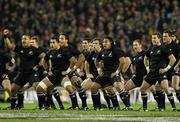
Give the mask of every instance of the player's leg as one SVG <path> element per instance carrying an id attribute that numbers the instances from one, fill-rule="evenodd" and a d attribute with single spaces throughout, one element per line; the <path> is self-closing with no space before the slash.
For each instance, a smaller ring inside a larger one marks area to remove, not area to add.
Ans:
<path id="1" fill-rule="evenodd" d="M 63 103 L 62 105 L 62 101 L 60 95 L 60 94 L 57 88 L 54 88 L 53 92 L 48 94 L 51 95 L 49 97 L 51 100 L 50 99 L 52 109 L 54 105 L 54 107 L 56 106 L 52 103 L 54 103 L 52 100 L 52 96 L 52 94 L 58 103 L 60 111 L 61 110 L 65 109 L 64 108 Z M 51 98 L 50 98 L 50 97 L 51 97 Z"/>
<path id="2" fill-rule="evenodd" d="M 124 87 L 124 83 L 121 78 L 120 76 L 113 76 L 115 77 L 111 78 L 113 83 L 113 85 L 116 89 L 118 91 L 119 95 L 125 106 L 124 110 L 132 110 L 130 103 L 128 91 L 126 91 Z"/>
<path id="3" fill-rule="evenodd" d="M 91 95 L 93 103 L 94 110 L 101 109 L 101 107 L 100 94 L 99 89 L 101 89 L 103 85 L 106 85 L 106 81 L 105 83 L 106 79 L 105 77 L 98 77 L 97 79 L 96 77 L 95 83 L 94 81 L 91 87 Z"/>
<path id="4" fill-rule="evenodd" d="M 36 83 L 37 82 L 33 83 L 33 85 L 36 89 L 37 95 L 38 97 L 39 109 L 44 109 L 45 99 L 45 94 L 43 94 L 47 92 L 47 91 L 51 92 L 54 88 L 54 86 L 51 82 L 48 77 L 45 77 L 43 80 L 38 83 L 37 87 L 36 88 Z"/>
<path id="5" fill-rule="evenodd" d="M 83 110 L 87 110 L 88 108 L 87 103 L 86 99 L 87 100 L 86 90 L 82 88 L 82 85 L 81 85 L 83 81 L 82 80 L 82 79 L 86 80 L 85 79 L 84 77 L 81 78 L 77 76 L 72 76 L 71 81 L 73 85 L 77 90 L 80 98 L 82 102 L 82 108 Z"/>
<path id="6" fill-rule="evenodd" d="M 174 89 L 176 93 L 176 96 L 180 103 L 180 77 L 178 72 L 178 75 L 173 75 L 172 78 L 172 86 Z"/>
<path id="7" fill-rule="evenodd" d="M 165 110 L 165 95 L 164 91 L 159 83 L 157 82 L 155 85 L 154 87 L 154 85 L 150 88 L 154 96 L 155 101 L 156 99 L 157 105 L 159 110 L 161 111 Z M 155 90 L 152 90 L 153 89 Z"/>
<path id="8" fill-rule="evenodd" d="M 112 86 L 109 86 L 105 88 L 106 91 L 113 105 L 113 109 L 115 110 L 119 110 L 120 108 L 116 94 Z"/>
<path id="9" fill-rule="evenodd" d="M 77 100 L 76 91 L 71 82 L 71 81 L 68 76 L 65 76 L 62 80 L 61 85 L 62 83 L 62 86 L 69 92 L 70 100 L 71 98 L 72 106 L 68 109 L 79 109 L 78 102 Z"/>
<path id="10" fill-rule="evenodd" d="M 168 80 L 166 79 L 165 79 L 161 81 L 161 85 L 163 90 L 164 90 L 167 95 L 169 101 L 173 109 L 173 111 L 176 111 L 176 108 L 173 95 L 169 88 Z"/>
<path id="11" fill-rule="evenodd" d="M 125 89 L 125 90 L 129 91 L 135 88 L 136 88 L 136 86 L 132 80 L 131 79 L 127 81 L 124 87 Z"/>
<path id="12" fill-rule="evenodd" d="M 141 94 L 143 105 L 142 107 L 144 111 L 147 111 L 147 103 L 148 97 L 146 92 L 149 87 L 151 86 L 148 82 L 144 80 L 140 88 Z"/>

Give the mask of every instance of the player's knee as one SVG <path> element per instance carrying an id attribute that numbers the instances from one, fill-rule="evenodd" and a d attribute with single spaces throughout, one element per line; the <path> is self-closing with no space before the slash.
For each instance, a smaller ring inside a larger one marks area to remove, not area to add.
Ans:
<path id="1" fill-rule="evenodd" d="M 176 92 L 179 88 L 179 85 L 175 83 L 172 83 L 172 86 Z"/>
<path id="2" fill-rule="evenodd" d="M 120 82 L 118 82 L 114 84 L 114 88 L 115 87 L 117 91 L 121 91 L 124 90 L 124 85 Z"/>
<path id="3" fill-rule="evenodd" d="M 141 93 L 145 93 L 146 91 L 146 89 L 142 87 L 140 87 L 140 91 Z"/>
<path id="4" fill-rule="evenodd" d="M 3 91 L 7 91 L 10 96 L 11 92 L 11 89 L 7 87 L 3 89 L 5 90 Z"/>
<path id="5" fill-rule="evenodd" d="M 11 94 L 14 95 L 17 93 L 18 89 L 14 87 L 12 87 L 11 90 Z"/>
<path id="6" fill-rule="evenodd" d="M 98 91 L 101 87 L 99 84 L 95 83 L 94 82 L 91 88 L 91 92 L 93 93 L 97 93 Z"/>
<path id="7" fill-rule="evenodd" d="M 115 93 L 112 86 L 109 86 L 105 88 L 105 91 L 109 94 L 115 94 Z"/>
<path id="8" fill-rule="evenodd" d="M 93 86 L 93 81 L 92 83 L 91 79 L 85 79 L 81 84 L 82 89 L 85 90 L 91 89 L 92 84 Z"/>
<path id="9" fill-rule="evenodd" d="M 36 90 L 39 94 L 39 92 L 43 92 L 47 91 L 47 86 L 44 82 L 40 82 L 36 88 Z"/>
<path id="10" fill-rule="evenodd" d="M 73 85 L 74 86 L 79 89 L 81 89 L 81 87 L 82 79 L 80 77 L 74 76 L 71 78 L 71 81 Z"/>

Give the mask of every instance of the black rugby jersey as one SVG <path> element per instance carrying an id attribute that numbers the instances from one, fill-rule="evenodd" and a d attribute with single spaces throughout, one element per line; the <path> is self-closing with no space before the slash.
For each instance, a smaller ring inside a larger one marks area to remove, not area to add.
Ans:
<path id="1" fill-rule="evenodd" d="M 31 46 L 26 48 L 25 48 L 21 46 L 16 46 L 15 50 L 14 50 L 18 55 L 18 56 L 20 59 L 20 65 L 19 67 L 21 72 L 30 72 L 32 71 L 34 66 L 37 65 L 37 59 L 38 57 L 42 52 L 43 51 L 39 49 Z"/>
<path id="2" fill-rule="evenodd" d="M 11 55 L 10 55 L 6 53 L 0 52 L 0 74 L 5 73 L 6 73 L 7 69 L 6 71 L 6 63 L 10 62 L 12 58 Z"/>
<path id="3" fill-rule="evenodd" d="M 97 60 L 98 52 L 92 51 L 94 52 L 89 52 L 89 54 L 87 58 L 86 56 L 86 61 L 89 63 L 90 73 L 97 75 L 98 74 L 95 64 L 96 58 Z"/>
<path id="4" fill-rule="evenodd" d="M 60 49 L 56 50 L 52 50 L 47 53 L 45 60 L 51 60 L 52 64 L 52 72 L 57 71 L 62 71 L 67 70 L 68 66 L 69 68 L 70 63 L 69 59 L 73 56 L 71 52 L 68 47 L 67 47 Z"/>
<path id="5" fill-rule="evenodd" d="M 178 61 L 180 56 L 180 41 L 178 40 L 174 41 L 173 41 L 169 44 L 165 44 L 164 47 L 165 45 L 165 50 L 169 50 L 171 53 L 172 51 L 172 53 L 175 57 L 176 58 L 176 62 L 175 65 Z"/>
<path id="6" fill-rule="evenodd" d="M 107 50 L 105 49 L 100 52 L 97 58 L 98 61 L 103 60 L 104 66 L 103 68 L 104 76 L 110 76 L 111 74 L 112 73 L 116 71 L 119 65 L 119 58 L 125 56 L 124 52 L 121 50 L 117 48 L 115 49 L 109 49 Z"/>
<path id="7" fill-rule="evenodd" d="M 144 58 L 146 54 L 146 53 L 147 52 L 143 51 L 141 52 L 136 55 L 132 57 L 132 63 L 135 67 L 135 71 L 136 69 L 135 74 L 135 75 L 139 76 L 143 76 L 146 75 L 147 71 L 146 72 L 146 68 L 144 64 Z"/>
<path id="8" fill-rule="evenodd" d="M 160 45 L 161 46 L 154 46 L 150 49 L 148 51 L 146 54 L 147 57 L 149 57 L 149 61 L 150 65 L 149 63 L 150 67 L 149 65 L 150 71 L 154 72 L 152 71 L 159 71 L 160 68 L 164 68 L 168 65 L 169 61 L 168 56 L 172 54 L 173 53 L 169 50 L 166 50 L 164 46 Z"/>

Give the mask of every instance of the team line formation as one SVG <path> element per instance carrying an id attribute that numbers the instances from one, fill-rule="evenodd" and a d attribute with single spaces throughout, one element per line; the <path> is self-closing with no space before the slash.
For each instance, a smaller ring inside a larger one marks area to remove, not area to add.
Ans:
<path id="1" fill-rule="evenodd" d="M 96 38 L 90 39 L 88 38 L 82 39 L 80 45 L 81 49 L 78 49 L 76 45 L 71 44 L 67 34 L 62 33 L 56 36 L 50 37 L 49 44 L 46 48 L 40 45 L 40 41 L 38 37 L 27 34 L 22 35 L 21 40 L 21 45 L 15 44 L 11 39 L 11 31 L 4 28 L 2 36 L 2 44 L 0 51 L 0 71 L 1 85 L 6 93 L 9 94 L 10 106 L 2 109 L 4 110 L 15 109 L 24 109 L 23 96 L 24 91 L 31 87 L 32 87 L 36 90 L 38 101 L 37 109 L 43 110 L 46 109 L 57 109 L 52 98 L 53 95 L 59 105 L 58 109 L 63 110 L 63 109 L 78 110 L 89 110 L 86 100 L 87 98 L 86 91 L 90 89 L 93 105 L 93 110 L 100 110 L 105 108 L 101 103 L 101 98 L 99 90 L 102 90 L 104 98 L 107 104 L 107 109 L 118 110 L 133 110 L 130 103 L 130 96 L 129 91 L 140 86 L 140 92 L 142 99 L 142 107 L 138 109 L 141 111 L 148 111 L 147 104 L 148 97 L 146 92 L 149 90 L 151 91 L 157 104 L 156 110 L 162 111 L 166 110 L 165 103 L 165 94 L 166 94 L 173 111 L 179 111 L 174 102 L 174 97 L 177 97 L 179 103 L 180 99 L 180 59 L 179 61 L 180 53 L 180 43 L 176 36 L 174 31 L 170 30 L 165 30 L 162 34 L 158 33 L 151 34 L 151 42 L 152 44 L 150 48 L 145 50 L 140 39 L 134 40 L 132 44 L 134 55 L 130 56 L 125 53 L 111 37 Z M 63 87 L 69 94 L 71 105 L 69 108 L 64 108 L 59 91 L 57 90 L 57 86 Z M 117 98 L 119 96 L 126 108 L 120 108 Z M 82 106 L 78 105 L 76 93 L 77 92 L 82 102 Z M 170 86 L 173 88 L 176 94 L 173 96 Z"/>

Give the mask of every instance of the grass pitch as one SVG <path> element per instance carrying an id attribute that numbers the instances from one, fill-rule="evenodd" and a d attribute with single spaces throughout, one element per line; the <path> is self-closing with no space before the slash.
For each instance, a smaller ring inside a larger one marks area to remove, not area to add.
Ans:
<path id="1" fill-rule="evenodd" d="M 155 121 L 160 122 L 158 121 L 165 122 L 180 122 L 180 112 L 173 112 L 170 105 L 168 103 L 166 106 L 166 111 L 161 112 L 159 111 L 151 111 L 155 108 L 155 104 L 149 104 L 148 106 L 149 112 L 139 111 L 137 110 L 142 106 L 137 104 L 131 106 L 135 109 L 132 111 L 112 110 L 106 110 L 106 109 L 99 111 L 90 110 L 86 111 L 80 110 L 31 110 L 36 107 L 36 104 L 25 104 L 25 109 L 21 110 L 0 110 L 0 122 L 28 122 L 36 122 L 34 121 L 43 122 L 85 122 L 83 121 L 90 122 L 115 122 L 119 121 L 124 122 L 132 122 L 130 121 L 139 122 L 150 122 Z M 6 103 L 0 103 L 0 107 L 3 108 L 8 106 L 10 104 Z M 65 104 L 65 107 L 68 108 L 69 104 Z M 177 108 L 180 108 L 180 106 L 178 103 Z M 92 108 L 92 105 L 89 105 L 90 108 Z M 122 104 L 121 108 L 125 107 Z"/>

